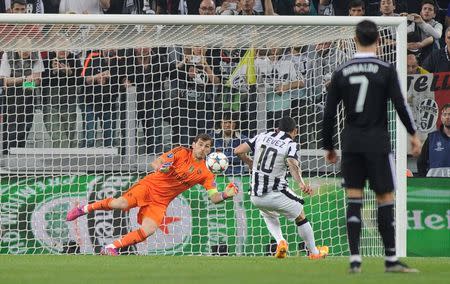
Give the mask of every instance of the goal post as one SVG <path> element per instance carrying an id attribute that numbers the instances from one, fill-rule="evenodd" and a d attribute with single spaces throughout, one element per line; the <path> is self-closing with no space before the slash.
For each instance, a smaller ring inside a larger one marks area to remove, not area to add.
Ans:
<path id="1" fill-rule="evenodd" d="M 3 79 L 3 159 L 0 164 L 1 182 L 1 230 L 0 253 L 97 253 L 100 246 L 136 226 L 136 211 L 91 214 L 76 223 L 67 223 L 63 220 L 68 207 L 120 194 L 151 170 L 149 164 L 158 155 L 176 145 L 189 145 L 197 132 L 218 133 L 222 121 L 227 114 L 237 114 L 235 120 L 242 135 L 249 136 L 274 127 L 277 119 L 287 113 L 300 123 L 301 164 L 306 177 L 317 189 L 317 196 L 305 199 L 306 214 L 312 222 L 318 244 L 330 245 L 332 255 L 348 255 L 345 232 L 345 200 L 339 177 L 339 166 L 325 165 L 321 149 L 320 125 L 328 80 L 338 65 L 351 58 L 354 52 L 354 28 L 360 20 L 368 19 L 378 23 L 383 39 L 395 39 L 395 44 L 381 49 L 381 56 L 396 64 L 403 93 L 406 94 L 406 19 L 399 17 L 372 17 L 272 16 L 250 17 L 227 16 L 129 15 L 35 15 L 1 14 L 0 21 L 2 64 L 1 77 L 16 78 L 21 82 Z M 251 206 L 248 195 L 241 192 L 235 201 L 216 206 L 209 203 L 204 191 L 194 188 L 175 199 L 160 230 L 143 244 L 132 248 L 126 252 L 144 254 L 201 254 L 264 255 L 270 252 L 270 238 L 259 212 Z M 397 181 L 396 202 L 396 235 L 398 256 L 406 256 L 406 131 L 390 105 L 389 110 L 389 128 L 395 157 Z M 374 196 L 368 192 L 363 213 L 362 254 L 383 256 L 381 241 L 377 233 Z M 249 186 L 248 171 L 238 163 L 233 165 L 237 170 L 218 177 L 219 189 L 230 180 L 237 181 L 245 191 Z M 292 252 L 301 251 L 296 230 L 283 219 L 282 224 Z M 343 111 L 339 109 L 336 141 L 342 129 Z M 33 96 L 28 113 L 19 107 L 27 105 L 24 93 Z M 23 52 L 29 53 L 30 62 L 21 58 Z M 25 122 L 13 126 L 18 117 Z M 31 79 L 37 72 L 41 74 L 39 79 Z M 218 136 L 218 140 L 227 143 L 223 136 Z M 65 60 L 58 61 L 61 51 Z"/>

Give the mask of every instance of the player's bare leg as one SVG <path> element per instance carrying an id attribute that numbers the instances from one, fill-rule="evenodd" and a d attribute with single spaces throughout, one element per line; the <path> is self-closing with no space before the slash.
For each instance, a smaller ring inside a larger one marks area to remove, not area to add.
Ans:
<path id="1" fill-rule="evenodd" d="M 111 255 L 115 256 L 119 255 L 119 249 L 125 247 L 139 243 L 145 240 L 146 238 L 154 233 L 158 227 L 156 222 L 150 218 L 144 217 L 142 221 L 142 225 L 140 228 L 125 235 L 120 239 L 115 241 L 111 244 L 107 245 L 102 249 L 100 253 L 104 255 Z"/>

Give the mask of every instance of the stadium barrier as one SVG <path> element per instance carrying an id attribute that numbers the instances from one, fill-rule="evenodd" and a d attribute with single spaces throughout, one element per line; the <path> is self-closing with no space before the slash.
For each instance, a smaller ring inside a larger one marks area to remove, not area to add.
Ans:
<path id="1" fill-rule="evenodd" d="M 137 175 L 81 175 L 79 176 L 41 177 L 34 178 L 18 177 L 1 179 L 1 202 L 2 238 L 0 244 L 0 254 L 98 253 L 102 246 L 137 226 L 135 208 L 129 212 L 115 211 L 97 211 L 74 222 L 65 222 L 66 211 L 77 202 L 84 203 L 110 196 L 119 196 L 141 177 Z M 251 205 L 248 193 L 249 187 L 249 176 L 232 178 L 241 188 L 238 198 L 216 205 L 210 202 L 204 189 L 197 186 L 185 192 L 173 201 L 169 207 L 164 221 L 159 230 L 145 242 L 128 249 L 127 253 L 178 255 L 192 254 L 201 255 L 267 255 L 273 249 L 270 237 L 259 211 Z M 323 186 L 320 195 L 314 196 L 312 202 L 305 202 L 305 209 L 314 227 L 318 244 L 333 244 L 331 254 L 336 255 L 344 255 L 347 251 L 345 228 L 345 211 L 343 191 Z M 304 247 L 294 224 L 282 218 L 281 222 L 283 232 L 290 246 L 290 254 L 304 254 Z M 230 180 L 226 177 L 221 176 L 217 178 L 218 188 L 223 188 Z M 320 198 L 337 201 L 328 203 Z"/>
<path id="2" fill-rule="evenodd" d="M 98 211 L 71 223 L 65 222 L 66 211 L 77 202 L 88 202 L 108 196 L 118 196 L 141 177 L 137 175 L 90 175 L 28 178 L 18 176 L 13 179 L 1 178 L 1 231 L 0 254 L 98 253 L 102 246 L 137 226 L 135 209 L 130 212 L 112 211 Z M 258 210 L 251 205 L 247 192 L 249 188 L 249 176 L 242 176 L 233 179 L 242 189 L 237 199 L 217 205 L 210 203 L 205 190 L 198 186 L 185 192 L 171 203 L 165 220 L 156 234 L 143 243 L 128 249 L 127 253 L 179 255 L 187 254 L 208 255 L 268 255 L 273 248 L 271 239 Z M 409 256 L 450 256 L 450 180 L 441 178 L 408 178 L 408 242 L 407 251 Z M 317 243 L 331 245 L 331 255 L 345 255 L 348 251 L 345 228 L 345 211 L 343 190 L 332 187 L 321 186 L 321 195 L 313 196 L 311 202 L 306 202 L 305 210 L 314 227 Z M 282 218 L 281 222 L 283 232 L 290 246 L 291 255 L 305 254 L 302 241 L 298 236 L 295 225 Z M 220 175 L 217 179 L 219 189 L 225 186 L 230 180 Z M 337 202 L 324 202 L 318 198 L 326 198 Z"/>
<path id="3" fill-rule="evenodd" d="M 408 211 L 407 250 L 408 256 L 419 256 L 450 257 L 450 179 L 446 178 L 408 178 L 408 202 L 407 200 Z"/>

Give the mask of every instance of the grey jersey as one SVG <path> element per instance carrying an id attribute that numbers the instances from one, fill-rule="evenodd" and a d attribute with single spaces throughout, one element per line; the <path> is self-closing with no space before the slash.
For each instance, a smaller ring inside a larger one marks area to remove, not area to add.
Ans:
<path id="1" fill-rule="evenodd" d="M 268 132 L 259 134 L 252 138 L 246 142 L 252 150 L 254 154 L 252 173 L 252 190 L 251 195 L 255 196 L 259 196 L 271 191 L 281 191 L 286 189 L 288 185 L 286 178 L 288 168 L 286 164 L 286 158 L 290 157 L 298 160 L 299 145 L 291 139 L 291 137 L 286 133 L 281 131 L 279 132 Z"/>

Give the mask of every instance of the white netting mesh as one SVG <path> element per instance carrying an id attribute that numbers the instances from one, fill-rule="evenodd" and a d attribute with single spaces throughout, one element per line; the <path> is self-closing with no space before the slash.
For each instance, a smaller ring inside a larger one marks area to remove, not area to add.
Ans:
<path id="1" fill-rule="evenodd" d="M 178 145 L 189 145 L 196 134 L 202 132 L 210 133 L 215 138 L 215 148 L 231 156 L 231 149 L 249 137 L 263 130 L 275 128 L 276 119 L 289 114 L 299 122 L 302 169 L 317 189 L 315 197 L 306 199 L 306 212 L 314 228 L 317 243 L 330 246 L 332 255 L 348 254 L 345 230 L 345 199 L 340 184 L 338 168 L 325 166 L 320 147 L 320 126 L 327 84 L 337 66 L 354 54 L 353 27 L 298 25 L 284 26 L 258 25 L 185 25 L 3 24 L 0 25 L 2 56 L 0 75 L 3 79 L 3 157 L 2 161 L 0 253 L 43 253 L 98 252 L 100 247 L 136 227 L 136 209 L 129 212 L 96 212 L 71 223 L 65 222 L 65 215 L 70 206 L 119 195 L 150 170 L 149 163 L 158 155 Z M 249 187 L 248 170 L 235 158 L 230 158 L 232 168 L 216 180 L 220 189 L 230 180 L 234 180 L 243 190 L 236 200 L 217 205 L 210 203 L 203 189 L 195 188 L 184 193 L 172 202 L 164 222 L 156 234 L 143 243 L 128 249 L 129 252 L 167 254 L 224 254 L 265 255 L 272 249 L 270 237 L 257 210 L 251 205 L 246 191 Z M 382 255 L 382 246 L 377 233 L 375 216 L 367 210 L 375 208 L 373 195 L 367 194 L 362 250 L 365 255 Z M 295 226 L 283 220 L 283 231 L 293 253 L 303 251 Z M 395 60 L 395 48 L 391 46 L 380 48 L 382 58 Z M 235 122 L 236 130 L 230 140 L 222 127 L 229 119 Z M 338 136 L 342 127 L 342 109 L 339 113 Z M 393 38 L 391 33 L 383 34 L 383 39 Z"/>

